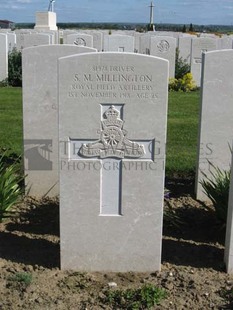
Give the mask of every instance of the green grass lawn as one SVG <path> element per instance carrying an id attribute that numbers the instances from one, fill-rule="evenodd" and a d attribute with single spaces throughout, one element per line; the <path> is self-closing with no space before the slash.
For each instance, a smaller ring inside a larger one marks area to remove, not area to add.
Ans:
<path id="1" fill-rule="evenodd" d="M 186 175 L 194 172 L 195 170 L 197 147 L 198 125 L 199 101 L 200 91 L 190 93 L 174 92 L 169 92 L 168 120 L 167 143 L 166 175 L 171 175 L 175 173 Z M 21 88 L 0 88 L 0 148 L 10 148 L 12 152 L 18 155 L 22 154 L 22 92 Z"/>
<path id="2" fill-rule="evenodd" d="M 0 89 L 0 149 L 5 148 L 9 148 L 12 153 L 16 153 L 18 155 L 22 154 L 23 125 L 22 120 L 22 89 L 20 88 L 4 87 Z"/>
<path id="3" fill-rule="evenodd" d="M 194 92 L 187 93 L 179 92 L 169 92 L 168 120 L 167 137 L 167 147 L 166 170 L 166 175 L 174 174 L 174 172 L 182 175 L 193 174 L 195 170 L 197 154 L 198 127 L 200 94 L 199 90 Z"/>

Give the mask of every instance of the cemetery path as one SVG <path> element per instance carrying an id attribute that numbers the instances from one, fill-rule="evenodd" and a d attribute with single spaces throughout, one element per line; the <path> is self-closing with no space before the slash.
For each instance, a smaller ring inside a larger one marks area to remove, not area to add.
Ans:
<path id="1" fill-rule="evenodd" d="M 149 283 L 166 290 L 167 297 L 151 309 L 233 309 L 233 277 L 225 273 L 223 261 L 224 247 L 224 229 L 217 220 L 213 209 L 209 206 L 196 201 L 193 197 L 185 193 L 174 192 L 170 197 L 165 199 L 165 209 L 166 215 L 164 219 L 162 266 L 161 272 L 143 273 L 85 273 L 59 270 L 59 215 L 58 200 L 45 199 L 40 201 L 28 198 L 14 209 L 19 216 L 0 224 L 0 309 L 9 310 L 24 309 L 133 309 L 124 304 L 121 297 L 121 305 L 117 306 L 110 303 L 109 292 L 118 290 L 135 289 Z M 138 309 L 148 309 L 142 306 Z"/>

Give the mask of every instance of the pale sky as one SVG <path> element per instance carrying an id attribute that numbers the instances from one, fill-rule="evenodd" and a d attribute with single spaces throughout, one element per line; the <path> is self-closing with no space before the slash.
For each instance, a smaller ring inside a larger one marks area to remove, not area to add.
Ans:
<path id="1" fill-rule="evenodd" d="M 149 23 L 149 10 L 150 0 L 81 0 L 56 0 L 54 7 L 57 14 L 57 22 L 118 22 Z M 202 25 L 209 24 L 216 24 L 229 25 L 233 24 L 233 0 L 154 0 L 154 22 L 159 23 L 198 24 Z M 31 22 L 35 23 L 35 11 L 47 11 L 49 0 L 0 0 L 0 19 L 6 19 L 15 22 Z"/>

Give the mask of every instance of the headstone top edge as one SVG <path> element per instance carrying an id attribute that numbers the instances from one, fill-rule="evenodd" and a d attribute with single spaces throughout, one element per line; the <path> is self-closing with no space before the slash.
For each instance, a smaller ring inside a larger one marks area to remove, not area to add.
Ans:
<path id="1" fill-rule="evenodd" d="M 89 50 L 93 50 L 93 51 L 97 52 L 97 49 L 89 47 L 83 47 L 77 46 L 73 44 L 62 44 L 64 45 L 58 44 L 43 44 L 45 45 L 41 45 L 26 47 L 21 51 L 24 53 L 28 51 L 35 50 L 51 49 L 52 50 L 58 47 L 64 48 L 64 49 L 69 47 L 70 48 L 77 49 L 81 48 Z M 83 54 L 87 54 L 89 53 L 85 53 Z"/>
<path id="2" fill-rule="evenodd" d="M 227 54 L 227 53 L 232 54 L 233 54 L 233 49 L 222 49 L 220 50 L 215 50 L 209 51 L 202 53 L 204 54 L 208 56 L 208 55 L 215 54 L 217 55 L 222 53 Z"/>
<path id="3" fill-rule="evenodd" d="M 136 53 L 126 52 L 94 52 L 92 53 L 88 53 L 76 54 L 59 58 L 59 61 L 62 62 L 68 59 L 70 59 L 78 57 L 78 58 L 86 56 L 87 57 L 92 57 L 92 58 L 97 56 L 108 55 L 125 57 L 127 56 L 138 59 L 140 57 L 146 59 L 152 59 L 160 61 L 162 63 L 167 63 L 167 65 L 169 65 L 169 61 L 166 59 L 160 57 L 148 55 Z"/>

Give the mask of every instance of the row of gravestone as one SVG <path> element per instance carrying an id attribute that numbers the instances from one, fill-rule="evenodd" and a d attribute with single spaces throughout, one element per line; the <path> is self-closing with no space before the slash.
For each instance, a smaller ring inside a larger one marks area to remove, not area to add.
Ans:
<path id="1" fill-rule="evenodd" d="M 176 48 L 178 48 L 180 56 L 191 66 L 191 72 L 197 85 L 200 86 L 201 70 L 201 55 L 203 51 L 207 51 L 225 49 L 232 49 L 232 37 L 215 38 L 211 37 L 198 37 L 190 35 L 180 35 L 175 38 L 168 35 L 169 33 L 160 34 L 156 32 L 151 32 L 144 34 L 133 32 L 129 35 L 117 33 L 112 35 L 98 31 L 93 31 L 89 33 L 80 33 L 73 31 L 65 31 L 61 32 L 53 31 L 48 31 L 39 33 L 27 30 L 20 30 L 13 33 L 5 33 L 0 36 L 1 43 L 0 50 L 2 67 L 0 71 L 0 81 L 7 78 L 7 54 L 14 46 L 19 50 L 28 47 L 33 46 L 53 44 L 58 44 L 62 34 L 64 44 L 72 44 L 80 46 L 84 46 L 97 49 L 97 51 L 102 51 L 135 52 L 160 57 L 169 60 L 169 77 L 174 77 L 175 71 L 175 62 Z"/>
<path id="2" fill-rule="evenodd" d="M 160 269 L 161 253 L 166 134 L 168 83 L 168 61 L 160 58 L 139 54 L 117 53 L 96 53 L 92 48 L 64 45 L 51 45 L 23 49 L 23 107 L 25 168 L 27 187 L 33 196 L 54 196 L 59 194 L 60 200 L 61 268 L 95 271 L 148 271 Z M 209 162 L 221 168 L 229 168 L 231 154 L 228 147 L 232 142 L 232 84 L 233 50 L 204 53 L 202 91 L 202 103 L 199 139 L 199 157 L 197 167 L 197 184 L 196 189 L 198 199 L 205 200 L 199 182 L 202 177 L 201 170 L 209 176 L 210 172 Z M 226 259 L 228 271 L 232 272 L 231 220 L 227 230 Z"/>

